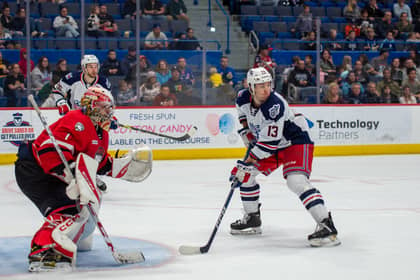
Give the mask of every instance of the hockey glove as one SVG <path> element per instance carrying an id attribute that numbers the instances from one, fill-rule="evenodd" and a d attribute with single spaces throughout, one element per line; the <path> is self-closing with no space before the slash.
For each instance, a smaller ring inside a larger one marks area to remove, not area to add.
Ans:
<path id="1" fill-rule="evenodd" d="M 110 129 L 113 130 L 118 129 L 119 125 L 118 119 L 114 116 L 113 115 L 110 123 Z"/>
<path id="2" fill-rule="evenodd" d="M 233 182 L 235 184 L 236 182 L 236 186 L 240 186 L 241 184 L 246 183 L 250 180 L 250 178 L 259 174 L 259 170 L 256 168 L 254 164 L 250 163 L 245 163 L 244 161 L 238 160 L 236 166 L 232 169 L 231 174 L 229 181 Z"/>
<path id="3" fill-rule="evenodd" d="M 70 110 L 70 108 L 68 104 L 65 99 L 61 98 L 63 99 L 59 99 L 56 103 L 57 108 L 58 106 L 59 114 L 62 116 L 69 112 Z"/>
<path id="4" fill-rule="evenodd" d="M 251 148 L 255 145 L 256 141 L 256 139 L 249 128 L 248 128 L 245 127 L 239 130 L 238 129 L 238 134 L 239 134 L 242 140 L 246 147 L 251 147 Z"/>

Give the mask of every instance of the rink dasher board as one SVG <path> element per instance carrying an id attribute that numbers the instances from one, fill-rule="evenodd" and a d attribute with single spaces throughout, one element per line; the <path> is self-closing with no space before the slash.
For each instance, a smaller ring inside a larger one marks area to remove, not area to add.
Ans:
<path id="1" fill-rule="evenodd" d="M 121 123 L 164 134 L 178 136 L 184 134 L 195 125 L 199 129 L 192 138 L 182 142 L 151 135 L 121 127 L 110 131 L 109 149 L 111 153 L 117 149 L 128 150 L 140 144 L 146 144 L 152 148 L 154 159 L 195 159 L 218 158 L 237 158 L 242 156 L 244 152 L 243 144 L 236 132 L 240 127 L 235 106 L 208 106 L 204 107 L 131 107 L 117 108 L 115 114 Z M 291 107 L 294 111 L 305 115 L 310 126 L 310 133 L 316 145 L 315 156 L 387 154 L 420 153 L 420 105 L 396 105 L 349 105 L 339 106 L 317 105 L 296 105 Z M 0 108 L 0 164 L 9 164 L 15 162 L 17 149 L 21 141 L 34 139 L 42 130 L 42 125 L 35 111 L 31 108 Z M 48 123 L 52 123 L 60 117 L 57 110 L 53 108 L 42 109 Z"/>

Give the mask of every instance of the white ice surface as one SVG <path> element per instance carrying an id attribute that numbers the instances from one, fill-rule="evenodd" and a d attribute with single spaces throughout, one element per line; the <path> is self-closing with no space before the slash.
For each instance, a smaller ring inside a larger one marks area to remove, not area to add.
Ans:
<path id="1" fill-rule="evenodd" d="M 401 280 L 420 279 L 420 155 L 346 157 L 318 157 L 314 159 L 312 182 L 322 192 L 327 206 L 332 212 L 342 245 L 334 248 L 310 248 L 305 237 L 314 230 L 315 224 L 298 199 L 287 187 L 280 170 L 267 177 L 260 177 L 263 229 L 262 236 L 245 237 L 231 236 L 229 232 L 229 224 L 242 216 L 240 197 L 236 191 L 209 253 L 203 255 L 183 256 L 176 252 L 179 245 L 204 245 L 207 241 L 229 190 L 228 175 L 236 160 L 155 161 L 152 175 L 145 182 L 137 184 L 107 178 L 108 190 L 99 216 L 110 235 L 138 238 L 164 244 L 173 249 L 175 258 L 160 267 L 112 271 L 93 271 L 59 275 L 59 279 L 157 279 L 161 280 L 272 279 L 349 280 L 360 279 Z M 0 237 L 23 236 L 32 236 L 42 222 L 40 213 L 20 191 L 16 185 L 13 166 L 0 166 Z M 27 274 L 6 277 L 8 279 L 58 279 L 57 274 Z"/>

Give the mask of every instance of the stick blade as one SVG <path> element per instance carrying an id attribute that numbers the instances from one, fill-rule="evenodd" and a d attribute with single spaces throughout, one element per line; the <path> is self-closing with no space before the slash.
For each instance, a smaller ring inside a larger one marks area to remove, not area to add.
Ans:
<path id="1" fill-rule="evenodd" d="M 179 252 L 183 255 L 190 255 L 201 254 L 202 252 L 201 253 L 200 247 L 194 246 L 181 245 L 179 248 Z"/>
<path id="2" fill-rule="evenodd" d="M 114 252 L 113 255 L 114 259 L 120 264 L 131 264 L 143 262 L 145 261 L 145 258 L 141 251 L 134 251 L 132 252 L 123 252 L 125 253 L 118 252 Z"/>

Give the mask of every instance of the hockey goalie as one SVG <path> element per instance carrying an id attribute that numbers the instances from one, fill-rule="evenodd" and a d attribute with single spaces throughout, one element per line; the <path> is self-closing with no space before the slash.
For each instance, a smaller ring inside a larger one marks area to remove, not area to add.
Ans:
<path id="1" fill-rule="evenodd" d="M 140 182 L 146 179 L 150 175 L 152 168 L 152 151 L 146 146 L 139 146 L 128 152 L 125 156 L 118 158 L 111 157 L 108 153 L 109 127 L 114 111 L 114 101 L 110 91 L 101 87 L 93 87 L 87 89 L 81 99 L 81 109 L 71 111 L 54 123 L 49 127 L 65 159 L 71 168 L 71 174 L 67 172 L 63 161 L 48 134 L 45 130 L 33 141 L 22 143 L 19 148 L 17 161 L 15 163 L 15 174 L 17 183 L 22 191 L 37 207 L 44 217 L 44 223 L 32 238 L 29 256 L 29 271 L 33 272 L 52 271 L 66 271 L 71 270 L 76 266 L 77 251 L 84 250 L 90 250 L 92 246 L 92 235 L 96 225 L 88 210 L 88 203 L 98 214 L 101 204 L 102 196 L 106 186 L 104 182 L 99 179 L 98 175 L 106 175 L 129 181 Z"/>

